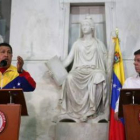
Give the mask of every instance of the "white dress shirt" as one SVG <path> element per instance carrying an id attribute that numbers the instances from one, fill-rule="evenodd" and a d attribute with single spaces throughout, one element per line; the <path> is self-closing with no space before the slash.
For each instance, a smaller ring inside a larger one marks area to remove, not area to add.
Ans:
<path id="1" fill-rule="evenodd" d="M 127 78 L 122 88 L 140 88 L 140 77 L 137 73 L 137 75 L 135 75 L 132 77 Z M 115 112 L 118 112 L 119 104 L 119 97 L 116 103 Z"/>

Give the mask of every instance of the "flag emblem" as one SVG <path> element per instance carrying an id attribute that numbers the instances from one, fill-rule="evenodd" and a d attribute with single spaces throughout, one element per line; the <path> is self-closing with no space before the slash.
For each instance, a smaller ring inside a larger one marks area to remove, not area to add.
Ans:
<path id="1" fill-rule="evenodd" d="M 119 52 L 116 51 L 115 53 L 114 60 L 114 64 L 120 62 L 120 56 Z"/>

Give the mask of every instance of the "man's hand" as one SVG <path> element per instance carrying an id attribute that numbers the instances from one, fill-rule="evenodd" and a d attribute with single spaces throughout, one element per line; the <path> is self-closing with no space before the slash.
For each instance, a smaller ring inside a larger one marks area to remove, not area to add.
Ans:
<path id="1" fill-rule="evenodd" d="M 22 69 L 24 62 L 22 58 L 23 57 L 18 56 L 17 59 L 17 69 L 18 73 L 21 73 L 22 71 Z"/>

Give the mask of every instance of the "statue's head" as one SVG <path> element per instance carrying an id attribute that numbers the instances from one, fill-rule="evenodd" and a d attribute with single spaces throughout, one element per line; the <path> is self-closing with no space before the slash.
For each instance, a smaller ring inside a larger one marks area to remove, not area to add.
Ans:
<path id="1" fill-rule="evenodd" d="M 90 29 L 89 29 L 92 34 L 93 37 L 95 37 L 95 28 L 94 23 L 91 17 L 90 16 L 86 16 L 86 17 L 81 23 L 81 32 L 80 37 L 83 37 L 84 31 L 83 27 L 86 26 L 88 26 L 88 29 L 90 26 Z"/>

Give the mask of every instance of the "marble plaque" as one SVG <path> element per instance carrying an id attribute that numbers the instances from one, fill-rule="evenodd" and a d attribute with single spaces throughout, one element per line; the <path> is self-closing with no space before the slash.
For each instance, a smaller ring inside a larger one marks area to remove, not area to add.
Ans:
<path id="1" fill-rule="evenodd" d="M 66 78 L 68 73 L 67 72 L 65 68 L 62 63 L 57 56 L 55 56 L 49 60 L 48 61 L 46 64 L 47 64 L 48 68 L 49 69 L 51 73 L 53 78 L 58 85 L 61 86 L 63 82 Z"/>

